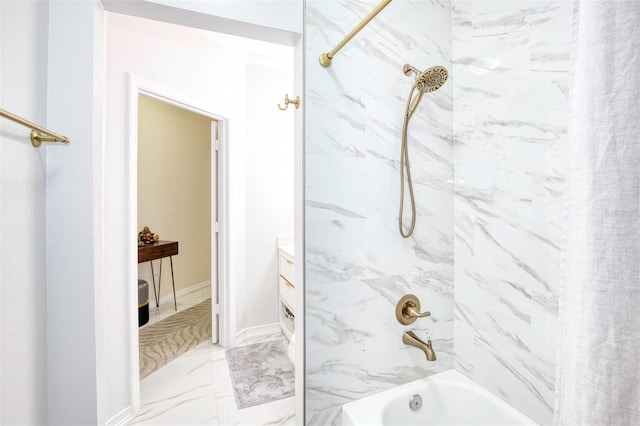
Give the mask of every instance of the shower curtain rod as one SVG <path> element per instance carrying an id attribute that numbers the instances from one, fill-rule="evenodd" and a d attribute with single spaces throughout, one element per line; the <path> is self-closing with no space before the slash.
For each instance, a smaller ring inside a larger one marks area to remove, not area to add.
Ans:
<path id="1" fill-rule="evenodd" d="M 69 143 L 70 139 L 66 137 L 46 129 L 34 123 L 13 114 L 0 108 L 0 116 L 7 118 L 17 123 L 32 129 L 30 136 L 31 142 L 34 147 L 40 147 L 43 142 L 56 142 Z"/>
<path id="2" fill-rule="evenodd" d="M 319 59 L 321 65 L 325 67 L 329 67 L 335 54 L 343 47 L 363 28 L 383 9 L 393 0 L 382 0 L 361 22 L 338 43 L 334 49 L 329 52 L 322 54 Z"/>

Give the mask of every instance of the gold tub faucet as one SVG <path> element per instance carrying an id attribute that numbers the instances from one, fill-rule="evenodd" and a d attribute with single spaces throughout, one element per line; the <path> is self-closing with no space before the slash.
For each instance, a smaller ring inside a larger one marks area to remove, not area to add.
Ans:
<path id="1" fill-rule="evenodd" d="M 421 349 L 425 354 L 428 361 L 436 361 L 436 355 L 434 349 L 433 349 L 431 340 L 429 339 L 426 343 L 416 336 L 416 334 L 412 331 L 406 331 L 403 335 L 402 340 L 405 344 Z"/>

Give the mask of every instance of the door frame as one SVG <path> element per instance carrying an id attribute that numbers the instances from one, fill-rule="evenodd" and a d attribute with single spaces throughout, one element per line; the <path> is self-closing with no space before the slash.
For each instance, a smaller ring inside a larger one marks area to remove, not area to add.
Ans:
<path id="1" fill-rule="evenodd" d="M 214 300 L 218 294 L 218 341 L 221 346 L 228 346 L 235 334 L 235 315 L 232 302 L 235 296 L 229 283 L 229 261 L 228 254 L 229 250 L 228 173 L 229 156 L 228 149 L 228 119 L 221 115 L 201 107 L 202 103 L 184 94 L 133 74 L 129 74 L 129 110 L 128 133 L 129 144 L 128 185 L 129 190 L 128 215 L 129 235 L 133 236 L 138 234 L 137 224 L 138 140 L 138 96 L 142 94 L 172 105 L 209 118 L 217 123 L 217 144 L 215 135 L 211 135 L 212 147 L 211 151 L 212 171 L 215 162 L 216 176 L 212 173 L 211 201 L 212 205 L 217 201 L 217 212 L 212 209 L 211 219 L 214 224 L 216 216 L 219 223 L 218 233 L 212 225 L 211 236 L 212 247 L 217 238 L 217 250 L 212 251 L 212 266 L 217 265 L 217 277 L 211 276 L 212 318 L 216 315 Z M 139 336 L 137 308 L 137 288 L 138 270 L 136 241 L 133 237 L 129 246 L 129 287 L 130 369 L 130 386 L 132 398 L 132 410 L 134 415 L 140 410 L 140 391 L 138 341 Z M 213 179 L 217 179 L 217 185 L 213 185 Z"/>

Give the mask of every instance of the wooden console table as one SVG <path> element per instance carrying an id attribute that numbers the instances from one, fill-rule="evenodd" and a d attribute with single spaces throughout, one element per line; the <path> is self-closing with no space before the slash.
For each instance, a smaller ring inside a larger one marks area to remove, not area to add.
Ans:
<path id="1" fill-rule="evenodd" d="M 178 241 L 158 241 L 153 243 L 138 247 L 138 264 L 146 262 L 151 262 L 151 269 L 156 307 L 159 307 L 160 290 L 162 274 L 162 259 L 166 257 L 170 258 L 172 280 L 174 300 L 174 307 L 177 312 L 177 303 L 175 289 L 174 273 L 173 269 L 172 256 L 178 254 Z M 157 292 L 156 290 L 155 275 L 152 261 L 160 258 L 160 271 Z"/>

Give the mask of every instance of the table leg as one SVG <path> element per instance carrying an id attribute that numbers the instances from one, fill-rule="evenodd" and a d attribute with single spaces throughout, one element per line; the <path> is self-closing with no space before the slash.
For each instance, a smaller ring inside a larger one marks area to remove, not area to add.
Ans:
<path id="1" fill-rule="evenodd" d="M 172 256 L 168 256 L 170 257 L 171 270 L 172 280 L 173 289 L 174 301 L 174 307 L 177 312 L 177 302 L 175 290 L 175 286 L 174 273 L 173 269 Z"/>
<path id="2" fill-rule="evenodd" d="M 161 293 L 161 288 L 162 270 L 162 266 L 163 262 L 161 261 L 164 259 L 160 258 L 160 267 L 158 285 L 158 303 Z"/>
<path id="3" fill-rule="evenodd" d="M 155 275 L 154 273 L 153 262 L 154 261 L 150 261 L 152 277 L 152 280 L 154 292 L 154 296 L 156 303 L 156 307 L 159 307 L 159 297 L 158 292 L 159 294 L 159 288 L 157 292 L 156 290 Z"/>

